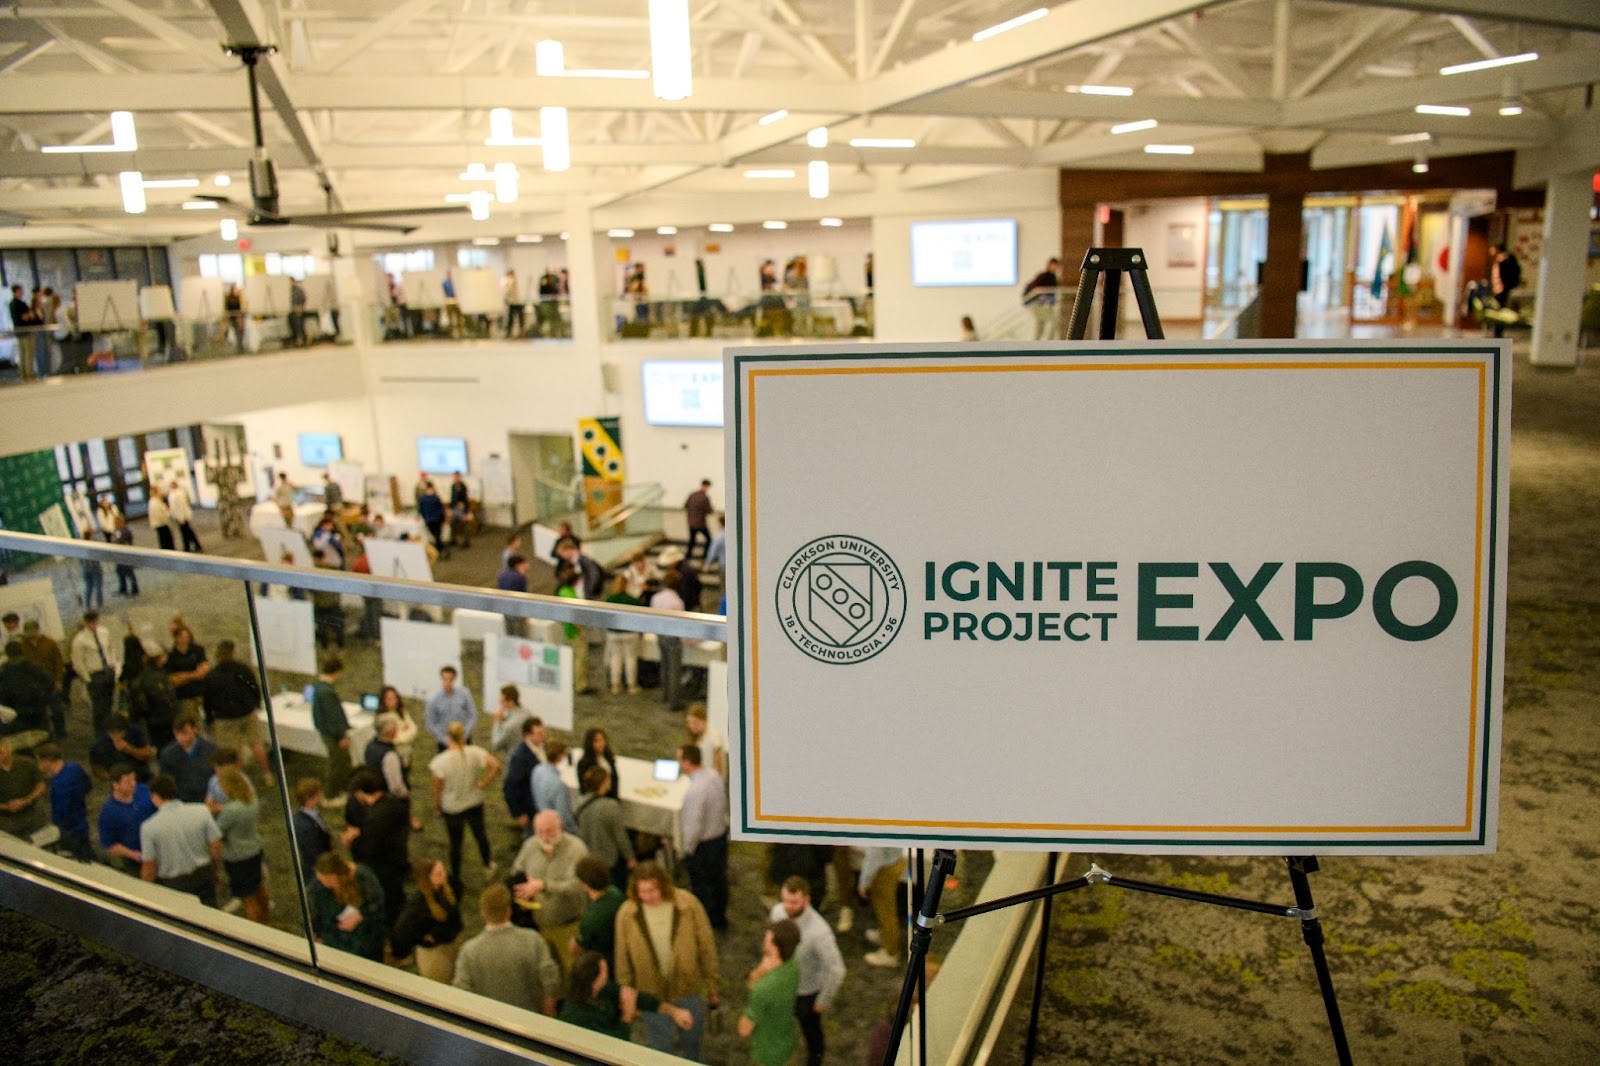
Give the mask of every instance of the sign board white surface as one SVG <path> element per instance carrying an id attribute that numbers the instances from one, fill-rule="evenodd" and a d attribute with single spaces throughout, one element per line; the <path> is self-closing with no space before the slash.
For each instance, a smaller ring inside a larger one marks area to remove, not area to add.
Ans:
<path id="1" fill-rule="evenodd" d="M 461 642 L 454 626 L 384 617 L 380 623 L 384 683 L 393 685 L 404 695 L 425 699 L 440 688 L 439 673 L 445 665 L 453 666 L 461 677 Z"/>
<path id="2" fill-rule="evenodd" d="M 137 329 L 140 323 L 138 289 L 137 281 L 80 281 L 75 288 L 78 330 L 88 332 Z"/>
<path id="3" fill-rule="evenodd" d="M 268 668 L 315 676 L 317 672 L 317 658 L 314 640 L 313 609 L 309 600 L 281 600 L 260 596 L 254 599 L 265 663 Z"/>
<path id="4" fill-rule="evenodd" d="M 423 543 L 419 541 L 403 541 L 378 538 L 367 538 L 364 542 L 370 567 L 373 576 L 404 578 L 419 581 L 433 581 L 433 576 Z"/>
<path id="5" fill-rule="evenodd" d="M 265 561 L 282 564 L 287 558 L 293 566 L 314 568 L 314 561 L 305 538 L 299 530 L 280 526 L 275 528 L 264 526 L 253 530 L 261 544 Z"/>
<path id="6" fill-rule="evenodd" d="M 519 691 L 521 706 L 532 714 L 539 716 L 547 725 L 570 732 L 574 729 L 572 648 L 562 645 L 548 644 L 491 632 L 485 635 L 483 652 L 484 674 L 483 708 L 497 706 L 500 688 L 506 684 L 515 684 Z"/>
<path id="7" fill-rule="evenodd" d="M 146 450 L 143 461 L 149 485 L 166 490 L 175 481 L 192 497 L 193 493 L 190 465 L 186 451 L 181 448 Z"/>
<path id="8" fill-rule="evenodd" d="M 170 321 L 176 317 L 171 287 L 164 285 L 151 285 L 139 289 L 139 300 L 141 316 L 147 321 Z"/>
<path id="9" fill-rule="evenodd" d="M 243 291 L 244 307 L 250 315 L 276 316 L 286 314 L 290 309 L 290 280 L 287 276 L 258 274 L 246 276 Z"/>
<path id="10" fill-rule="evenodd" d="M 66 539 L 75 539 L 73 530 L 68 522 L 65 510 L 61 503 L 54 503 L 48 508 L 39 514 L 38 518 L 41 529 L 46 535 Z"/>
<path id="11" fill-rule="evenodd" d="M 328 463 L 327 472 L 331 480 L 339 485 L 345 501 L 351 504 L 359 504 L 364 500 L 365 488 L 365 477 L 361 464 L 347 461 L 336 461 Z"/>
<path id="12" fill-rule="evenodd" d="M 1375 344 L 1317 342 L 883 346 L 728 350 L 731 766 L 735 835 L 747 839 L 939 843 L 1144 852 L 1429 854 L 1494 850 L 1497 815 L 1509 454 L 1510 350 L 1502 341 Z M 846 735 L 852 743 L 831 748 L 821 789 L 816 738 Z"/>
<path id="13" fill-rule="evenodd" d="M 427 270 L 406 273 L 403 277 L 402 286 L 407 306 L 411 309 L 431 309 L 444 307 L 446 300 L 443 287 L 444 275 L 441 271 Z"/>
<path id="14" fill-rule="evenodd" d="M 19 627 L 31 620 L 38 622 L 42 632 L 59 642 L 66 638 L 52 582 L 48 579 L 14 582 L 0 587 L 0 614 L 15 612 L 19 615 Z M 79 568 L 76 561 L 63 560 L 62 565 L 72 567 L 70 572 L 75 579 Z M 68 650 L 63 647 L 63 655 Z"/>
<path id="15" fill-rule="evenodd" d="M 225 312 L 225 302 L 222 279 L 214 277 L 183 277 L 180 282 L 179 295 L 179 310 L 182 318 L 188 320 L 216 320 L 222 318 Z"/>
<path id="16" fill-rule="evenodd" d="M 484 268 L 474 268 L 457 271 L 454 280 L 457 304 L 463 314 L 499 314 L 503 312 L 505 304 L 499 277 L 495 271 Z"/>
<path id="17" fill-rule="evenodd" d="M 310 274 L 300 281 L 306 296 L 306 312 L 322 312 L 334 309 L 337 305 L 335 283 L 332 275 L 324 274 Z"/>

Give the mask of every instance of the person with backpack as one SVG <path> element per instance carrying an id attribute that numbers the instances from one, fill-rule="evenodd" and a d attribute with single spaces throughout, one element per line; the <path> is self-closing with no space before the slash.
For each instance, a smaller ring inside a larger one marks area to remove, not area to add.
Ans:
<path id="1" fill-rule="evenodd" d="M 202 700 L 206 723 L 219 747 L 236 749 L 242 760 L 246 753 L 253 755 L 260 770 L 264 787 L 273 787 L 274 779 L 265 743 L 265 728 L 257 714 L 262 708 L 261 690 L 254 670 L 235 659 L 236 645 L 230 640 L 220 640 L 215 647 L 216 661 L 203 681 Z"/>

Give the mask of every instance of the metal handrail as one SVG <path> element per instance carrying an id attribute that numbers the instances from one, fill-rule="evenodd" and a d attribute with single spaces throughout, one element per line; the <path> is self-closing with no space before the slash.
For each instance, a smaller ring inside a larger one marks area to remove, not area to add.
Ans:
<path id="1" fill-rule="evenodd" d="M 658 483 L 648 483 L 648 487 L 640 498 L 630 501 L 625 499 L 596 517 L 590 524 L 591 535 L 596 536 L 621 524 L 645 507 L 658 505 L 665 496 L 665 488 Z M 622 491 L 626 495 L 627 485 Z"/>
<path id="2" fill-rule="evenodd" d="M 0 549 L 150 568 L 202 576 L 279 585 L 315 591 L 343 593 L 450 608 L 461 608 L 573 624 L 721 642 L 727 641 L 727 622 L 722 616 L 645 608 L 537 594 L 482 590 L 471 587 L 406 579 L 352 574 L 333 570 L 310 570 L 274 563 L 248 561 L 0 530 Z"/>

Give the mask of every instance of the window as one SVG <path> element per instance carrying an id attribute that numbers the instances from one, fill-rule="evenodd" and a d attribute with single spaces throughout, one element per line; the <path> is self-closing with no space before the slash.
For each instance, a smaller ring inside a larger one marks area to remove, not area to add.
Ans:
<path id="1" fill-rule="evenodd" d="M 383 253 L 377 257 L 385 274 L 403 274 L 434 269 L 434 254 L 432 249 L 419 249 L 411 251 Z"/>
<path id="2" fill-rule="evenodd" d="M 487 267 L 488 263 L 488 252 L 481 248 L 460 248 L 457 252 L 457 265 L 464 269 Z"/>
<path id="3" fill-rule="evenodd" d="M 228 283 L 243 284 L 243 267 L 242 256 L 235 254 L 202 255 L 197 258 L 201 277 L 217 277 Z"/>

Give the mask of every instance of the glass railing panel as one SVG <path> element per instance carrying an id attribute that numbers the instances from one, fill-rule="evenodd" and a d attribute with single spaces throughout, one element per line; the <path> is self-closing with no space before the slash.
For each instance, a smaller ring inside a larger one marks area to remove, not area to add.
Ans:
<path id="1" fill-rule="evenodd" d="M 871 292 L 853 293 L 812 290 L 708 295 L 622 296 L 611 301 L 612 336 L 618 340 L 670 339 L 702 337 L 729 339 L 872 337 L 873 331 L 873 300 Z"/>
<path id="2" fill-rule="evenodd" d="M 369 305 L 368 313 L 375 326 L 374 336 L 383 342 L 489 340 L 551 340 L 570 339 L 572 335 L 570 299 L 566 295 L 533 301 L 520 305 L 504 305 L 488 313 L 465 313 L 455 304 L 425 308 L 390 302 Z"/>

